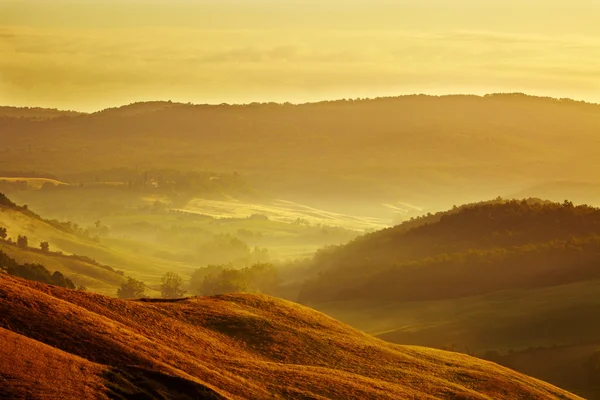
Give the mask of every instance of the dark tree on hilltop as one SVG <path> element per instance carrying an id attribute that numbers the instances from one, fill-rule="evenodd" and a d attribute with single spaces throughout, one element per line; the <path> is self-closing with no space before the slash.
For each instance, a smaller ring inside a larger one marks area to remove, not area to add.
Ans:
<path id="1" fill-rule="evenodd" d="M 22 248 L 27 248 L 28 246 L 28 240 L 27 236 L 20 236 L 19 234 L 17 241 L 17 245 Z"/>
<path id="2" fill-rule="evenodd" d="M 181 286 L 183 285 L 183 281 L 181 277 L 177 274 L 173 272 L 167 272 L 162 279 L 161 290 L 161 294 L 163 298 L 178 298 L 183 296 L 187 292 Z"/>
<path id="3" fill-rule="evenodd" d="M 6 239 L 8 235 L 7 234 L 7 229 L 3 227 L 0 227 L 0 238 L 1 240 L 5 240 Z"/>
<path id="4" fill-rule="evenodd" d="M 117 296 L 123 299 L 140 298 L 144 296 L 145 290 L 145 284 L 142 282 L 130 277 L 129 276 L 127 281 L 121 285 L 117 291 Z"/>
<path id="5" fill-rule="evenodd" d="M 47 242 L 41 242 L 40 245 L 40 249 L 44 252 L 49 252 L 50 248 L 49 243 Z"/>
<path id="6" fill-rule="evenodd" d="M 57 286 L 64 287 L 70 289 L 76 289 L 76 285 L 69 279 L 65 277 L 64 276 L 63 274 L 58 271 L 56 271 L 52 274 L 51 279 L 51 284 L 53 284 Z"/>

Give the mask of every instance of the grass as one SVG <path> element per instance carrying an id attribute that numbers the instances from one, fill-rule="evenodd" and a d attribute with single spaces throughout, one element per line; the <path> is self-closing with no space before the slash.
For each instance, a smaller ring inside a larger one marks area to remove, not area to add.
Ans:
<path id="1" fill-rule="evenodd" d="M 7 381 L 2 390 L 10 396 L 14 393 L 34 394 L 42 381 L 46 389 L 40 399 L 58 398 L 65 390 L 59 381 L 48 378 L 48 368 L 58 377 L 65 377 L 71 368 L 78 369 L 70 386 L 82 392 L 86 382 L 102 385 L 113 398 L 124 391 L 144 398 L 141 394 L 176 393 L 177 388 L 188 387 L 216 398 L 239 399 L 400 399 L 458 398 L 463 399 L 573 399 L 577 397 L 545 383 L 491 363 L 460 354 L 418 347 L 393 345 L 363 333 L 306 307 L 270 297 L 244 294 L 187 299 L 175 302 L 146 302 L 118 300 L 94 294 L 70 291 L 0 275 L 0 327 L 12 332 L 0 331 L 19 341 L 21 349 L 18 354 L 4 341 L 0 342 L 0 360 L 12 360 L 8 363 L 0 361 L 0 378 Z M 28 376 L 26 364 L 36 362 L 38 382 Z M 51 357 L 65 359 L 76 356 L 77 364 L 45 362 Z"/>
<path id="2" fill-rule="evenodd" d="M 387 302 L 355 301 L 328 303 L 316 305 L 317 309 L 367 332 L 395 342 L 434 346 L 467 346 L 475 352 L 493 348 L 502 351 L 522 349 L 533 346 L 547 346 L 590 342 L 600 336 L 600 322 L 588 317 L 600 311 L 600 280 L 536 289 L 502 291 L 484 295 L 436 301 L 402 302 L 392 301 Z M 553 325 L 553 330 L 545 329 L 548 324 Z"/>
<path id="3" fill-rule="evenodd" d="M 220 218 L 245 218 L 253 214 L 259 214 L 267 216 L 273 221 L 289 223 L 301 218 L 312 224 L 320 224 L 341 227 L 347 229 L 361 231 L 367 229 L 381 229 L 388 226 L 388 222 L 377 218 L 352 216 L 323 210 L 290 201 L 276 200 L 266 203 L 253 203 L 249 202 L 196 199 L 191 201 L 183 210 Z"/>
<path id="4" fill-rule="evenodd" d="M 188 265 L 158 258 L 147 254 L 139 254 L 124 246 L 117 246 L 113 248 L 60 230 L 45 222 L 15 210 L 0 207 L 0 226 L 6 227 L 10 238 L 14 240 L 20 235 L 28 236 L 29 246 L 34 247 L 43 241 L 49 242 L 51 250 L 65 253 L 87 256 L 103 264 L 109 265 L 118 270 L 124 271 L 125 274 L 141 280 L 152 287 L 157 285 L 164 272 L 173 271 L 187 275 L 191 274 L 193 268 Z M 59 264 L 65 262 L 63 258 L 46 259 L 40 263 L 48 262 L 49 269 L 55 268 L 60 271 L 64 269 L 68 272 L 78 273 L 89 277 L 94 275 L 92 271 L 85 271 L 83 266 Z M 39 258 L 39 255 L 25 254 L 11 250 L 17 260 L 25 262 L 30 259 Z M 88 281 L 90 289 L 99 288 L 98 292 L 108 294 L 108 288 Z"/>
<path id="5" fill-rule="evenodd" d="M 503 291 L 485 295 L 437 301 L 403 302 L 377 302 L 355 301 L 321 304 L 316 306 L 320 311 L 389 342 L 445 348 L 482 355 L 488 350 L 496 350 L 503 354 L 503 364 L 517 370 L 548 381 L 589 398 L 591 387 L 583 375 L 584 363 L 600 345 L 600 322 L 597 317 L 600 312 L 600 281 L 587 281 L 580 283 L 535 289 Z M 542 348 L 532 353 L 532 348 Z"/>
<path id="6" fill-rule="evenodd" d="M 24 249 L 0 241 L 0 250 L 21 264 L 27 263 L 44 265 L 51 272 L 58 271 L 70 279 L 77 285 L 84 286 L 91 291 L 106 295 L 115 296 L 117 289 L 122 283 L 126 281 L 126 278 L 115 272 L 97 265 L 81 260 L 68 257 L 55 253 L 46 253 Z"/>

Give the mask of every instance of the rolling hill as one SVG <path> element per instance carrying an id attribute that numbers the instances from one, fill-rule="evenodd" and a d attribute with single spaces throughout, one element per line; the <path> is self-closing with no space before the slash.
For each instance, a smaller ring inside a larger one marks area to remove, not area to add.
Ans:
<path id="1" fill-rule="evenodd" d="M 567 100 L 533 97 L 517 94 L 483 96 L 415 96 L 302 104 L 197 105 L 162 102 L 139 103 L 92 114 L 39 121 L 33 119 L 4 117 L 0 122 L 3 138 L 0 148 L 0 168 L 46 171 L 67 180 L 70 174 L 102 170 L 120 166 L 132 168 L 171 168 L 181 170 L 241 171 L 254 185 L 289 199 L 314 206 L 358 214 L 383 202 L 401 201 L 429 209 L 438 209 L 491 197 L 525 192 L 534 185 L 560 181 L 595 182 L 599 163 L 600 106 Z M 598 205 L 597 191 L 592 188 L 590 192 L 577 192 L 579 200 Z M 572 193 L 566 192 L 563 196 L 569 199 Z"/>
<path id="2" fill-rule="evenodd" d="M 398 226 L 362 236 L 343 246 L 326 249 L 314 258 L 314 268 L 318 276 L 305 284 L 300 300 L 307 303 L 348 299 L 413 300 L 433 300 L 466 296 L 524 287 L 542 287 L 600 278 L 600 271 L 595 267 L 600 257 L 600 209 L 584 205 L 576 206 L 567 201 L 561 204 L 544 202 L 535 200 L 486 202 L 407 222 Z"/>
<path id="3" fill-rule="evenodd" d="M 335 318 L 390 342 L 448 348 L 482 356 L 496 353 L 495 360 L 589 398 L 598 398 L 597 379 L 588 377 L 587 363 L 600 346 L 600 327 L 595 322 L 600 306 L 600 209 L 568 202 L 554 203 L 532 199 L 521 201 L 498 200 L 474 204 L 412 220 L 400 225 L 360 237 L 346 245 L 320 251 L 313 260 L 313 278 L 306 281 L 300 291 L 299 300 Z M 536 365 L 535 354 L 540 355 Z"/>
<path id="4" fill-rule="evenodd" d="M 0 226 L 7 229 L 9 239 L 16 243 L 18 236 L 27 236 L 30 249 L 23 249 L 0 241 L 0 248 L 19 262 L 33 262 L 40 263 L 74 278 L 75 283 L 86 286 L 91 290 L 105 294 L 114 293 L 113 289 L 125 279 L 121 274 L 115 272 L 115 268 L 154 287 L 166 271 L 173 270 L 191 274 L 193 267 L 187 263 L 163 259 L 146 254 L 140 254 L 138 249 L 133 249 L 115 244 L 109 245 L 102 243 L 83 233 L 75 224 L 46 219 L 32 211 L 26 206 L 17 206 L 0 192 Z M 49 242 L 50 252 L 45 253 L 37 251 L 41 242 Z M 84 257 L 65 257 L 75 255 Z M 157 293 L 151 290 L 147 293 Z M 152 247 L 156 252 L 157 246 Z"/>
<path id="5" fill-rule="evenodd" d="M 0 251 L 21 264 L 37 264 L 42 265 L 52 271 L 58 271 L 73 281 L 76 285 L 85 287 L 88 290 L 98 293 L 111 296 L 115 295 L 119 286 L 127 280 L 123 273 L 117 271 L 111 267 L 103 265 L 85 257 L 71 256 L 53 252 L 44 252 L 34 249 L 24 249 L 12 244 L 0 241 Z"/>
<path id="6" fill-rule="evenodd" d="M 346 398 L 411 399 L 444 398 L 477 399 L 574 399 L 578 397 L 548 384 L 491 363 L 460 354 L 417 347 L 392 345 L 360 332 L 310 309 L 288 302 L 264 296 L 244 294 L 165 301 L 123 301 L 94 294 L 72 291 L 0 275 L 0 397 L 16 399 L 76 398 L 81 399 L 113 398 L 124 399 L 174 398 L 187 399 L 341 399 Z"/>

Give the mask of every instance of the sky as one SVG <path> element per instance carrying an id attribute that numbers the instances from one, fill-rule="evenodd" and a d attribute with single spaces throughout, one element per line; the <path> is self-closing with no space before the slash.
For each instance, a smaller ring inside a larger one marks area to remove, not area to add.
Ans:
<path id="1" fill-rule="evenodd" d="M 260 1 L 208 0 L 182 1 L 148 0 L 98 1 L 0 0 L 0 105 L 33 106 L 90 111 L 146 100 L 167 100 L 198 103 L 303 102 L 329 99 L 374 97 L 418 93 L 430 94 L 516 92 L 600 102 L 600 0 L 543 1 L 535 0 L 420 0 L 310 0 Z"/>

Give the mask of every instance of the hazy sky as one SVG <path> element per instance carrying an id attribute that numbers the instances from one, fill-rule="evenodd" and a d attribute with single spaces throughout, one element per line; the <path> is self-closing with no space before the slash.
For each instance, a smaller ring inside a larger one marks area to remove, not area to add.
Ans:
<path id="1" fill-rule="evenodd" d="M 331 98 L 366 97 L 412 93 L 456 93 L 519 92 L 600 101 L 600 0 L 543 1 L 539 0 L 419 0 L 372 0 L 190 1 L 102 1 L 94 0 L 64 1 L 0 0 L 0 104 L 37 106 L 91 110 L 143 100 L 167 100 L 203 103 L 274 101 L 300 102 Z"/>

